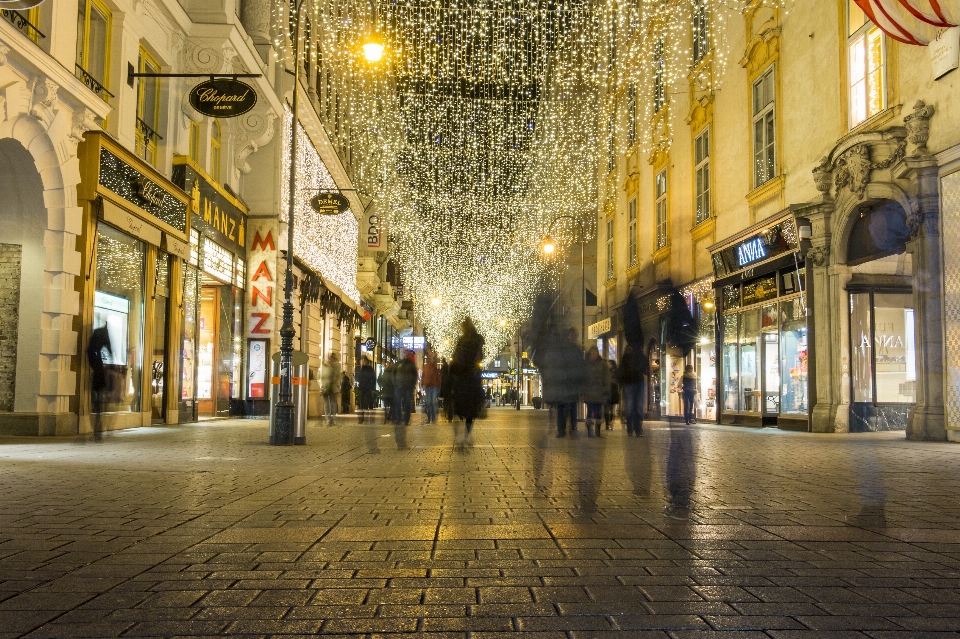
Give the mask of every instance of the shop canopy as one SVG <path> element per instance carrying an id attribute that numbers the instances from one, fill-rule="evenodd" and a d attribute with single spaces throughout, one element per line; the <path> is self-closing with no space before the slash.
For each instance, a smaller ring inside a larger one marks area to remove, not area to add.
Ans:
<path id="1" fill-rule="evenodd" d="M 857 4 L 875 25 L 888 36 L 902 43 L 921 46 L 925 46 L 936 39 L 940 30 L 960 25 L 960 0 L 855 0 Z"/>

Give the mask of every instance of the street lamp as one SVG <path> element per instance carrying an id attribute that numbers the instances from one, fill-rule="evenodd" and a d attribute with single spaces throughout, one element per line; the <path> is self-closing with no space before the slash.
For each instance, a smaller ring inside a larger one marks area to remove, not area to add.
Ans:
<path id="1" fill-rule="evenodd" d="M 585 241 L 585 231 L 583 223 L 581 220 L 571 215 L 561 215 L 552 220 L 547 230 L 547 234 L 541 244 L 544 254 L 550 256 L 556 251 L 557 245 L 551 234 L 554 225 L 558 220 L 565 219 L 571 220 L 578 226 L 579 232 L 579 238 L 581 246 L 581 340 L 581 347 L 585 347 L 585 318 L 586 296 L 585 267 L 584 255 Z"/>
<path id="2" fill-rule="evenodd" d="M 295 335 L 292 298 L 293 288 L 294 225 L 295 211 L 297 140 L 298 105 L 299 99 L 300 45 L 299 40 L 302 8 L 305 0 L 299 0 L 294 10 L 295 14 L 293 40 L 293 75 L 291 135 L 289 169 L 288 196 L 287 246 L 282 323 L 279 333 L 281 338 L 280 357 L 280 375 L 278 397 L 273 416 L 273 445 L 288 445 L 293 443 L 294 425 L 294 406 L 292 401 L 293 351 L 293 342 Z M 365 58 L 372 63 L 378 62 L 383 56 L 384 45 L 372 35 L 363 46 Z"/>

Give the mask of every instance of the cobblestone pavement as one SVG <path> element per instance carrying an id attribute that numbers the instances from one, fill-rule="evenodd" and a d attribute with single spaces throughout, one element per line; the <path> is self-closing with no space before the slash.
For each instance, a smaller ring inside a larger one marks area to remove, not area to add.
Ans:
<path id="1" fill-rule="evenodd" d="M 689 521 L 664 518 L 666 460 L 674 432 L 664 423 L 648 424 L 645 438 L 629 438 L 620 427 L 597 439 L 552 437 L 544 411 L 492 410 L 488 419 L 478 423 L 470 450 L 454 450 L 451 425 L 410 426 L 406 440 L 389 425 L 365 426 L 346 416 L 336 427 L 309 425 L 307 447 L 268 447 L 265 421 L 225 421 L 109 433 L 102 444 L 50 439 L 1 439 L 0 451 L 0 637 L 127 637 L 428 634 L 483 639 L 521 631 L 540 638 L 594 638 L 609 632 L 650 639 L 691 639 L 715 633 L 733 639 L 957 637 L 960 630 L 960 449 L 953 445 L 905 442 L 901 434 L 821 435 L 705 425 L 690 429 L 697 475 Z M 885 500 L 886 522 L 852 520 L 865 501 Z"/>

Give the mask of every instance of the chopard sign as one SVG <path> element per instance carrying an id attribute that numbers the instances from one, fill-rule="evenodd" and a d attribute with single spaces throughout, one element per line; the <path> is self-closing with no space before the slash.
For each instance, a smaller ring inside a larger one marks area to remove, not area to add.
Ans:
<path id="1" fill-rule="evenodd" d="M 227 118 L 239 116 L 247 112 L 254 107 L 257 101 L 256 91 L 248 85 L 238 80 L 226 78 L 208 80 L 193 87 L 189 95 L 189 99 L 191 106 L 203 115 L 220 118 Z"/>

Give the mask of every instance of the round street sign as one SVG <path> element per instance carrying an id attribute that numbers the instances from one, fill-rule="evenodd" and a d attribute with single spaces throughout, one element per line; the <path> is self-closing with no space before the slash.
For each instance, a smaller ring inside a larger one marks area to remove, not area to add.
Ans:
<path id="1" fill-rule="evenodd" d="M 366 347 L 367 351 L 371 351 L 375 349 L 376 343 L 375 339 L 371 337 L 372 338 L 368 338 L 365 342 L 364 345 Z"/>
<path id="2" fill-rule="evenodd" d="M 337 215 L 343 213 L 350 207 L 350 203 L 345 196 L 339 193 L 319 193 L 311 199 L 311 205 L 314 210 L 321 215 Z"/>
<path id="3" fill-rule="evenodd" d="M 189 99 L 191 106 L 203 115 L 219 118 L 228 118 L 240 116 L 252 109 L 257 101 L 257 94 L 253 88 L 241 81 L 229 78 L 219 78 L 205 81 L 193 87 L 190 92 Z"/>

